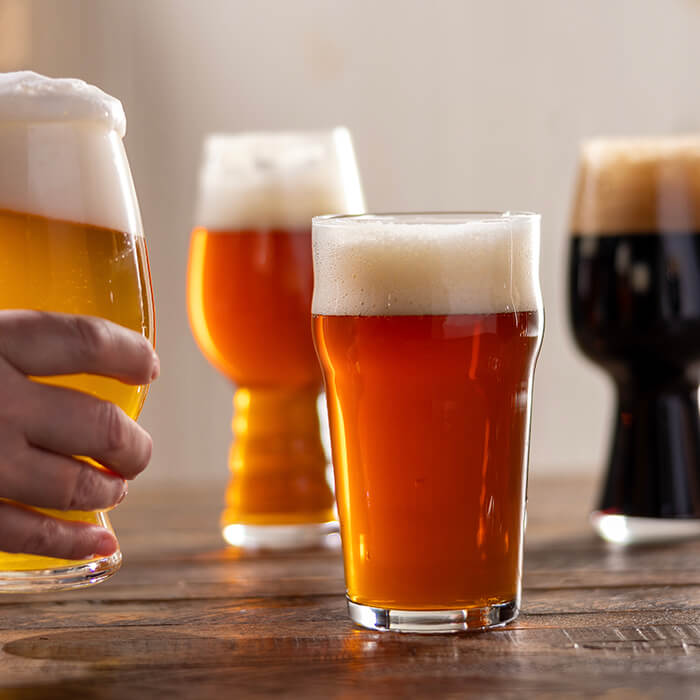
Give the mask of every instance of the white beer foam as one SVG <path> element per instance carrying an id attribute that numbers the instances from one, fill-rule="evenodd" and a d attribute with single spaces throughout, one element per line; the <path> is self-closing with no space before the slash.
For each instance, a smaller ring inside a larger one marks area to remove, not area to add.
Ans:
<path id="1" fill-rule="evenodd" d="M 121 138 L 125 135 L 126 125 L 125 115 L 120 101 L 96 87 L 78 79 L 62 78 L 51 78 L 29 71 L 0 73 L 0 122 L 64 122 L 69 121 L 90 122 L 102 125 L 117 132 Z"/>
<path id="2" fill-rule="evenodd" d="M 539 284 L 539 216 L 526 214 L 476 216 L 417 216 L 398 220 L 380 216 L 315 219 L 313 227 L 314 276 L 313 313 L 337 316 L 354 315 L 365 316 L 496 313 L 537 310 L 541 308 L 541 294 Z"/>
<path id="3" fill-rule="evenodd" d="M 572 231 L 578 234 L 598 235 L 605 234 L 700 231 L 700 135 L 679 135 L 675 136 L 628 139 L 598 139 L 585 142 L 581 149 L 581 164 L 572 218 Z"/>
<path id="4" fill-rule="evenodd" d="M 134 235 L 142 235 L 142 228 L 132 179 L 122 141 L 126 123 L 121 103 L 95 87 L 78 80 L 49 78 L 28 72 L 0 74 L 0 209 L 114 229 Z"/>
<path id="5" fill-rule="evenodd" d="M 199 181 L 199 195 L 195 224 L 211 231 L 239 231 L 249 229 L 272 228 L 309 230 L 313 215 L 364 212 L 364 200 L 350 134 L 346 128 L 339 127 L 332 130 L 312 132 L 266 132 L 230 134 L 211 134 L 205 139 Z"/>

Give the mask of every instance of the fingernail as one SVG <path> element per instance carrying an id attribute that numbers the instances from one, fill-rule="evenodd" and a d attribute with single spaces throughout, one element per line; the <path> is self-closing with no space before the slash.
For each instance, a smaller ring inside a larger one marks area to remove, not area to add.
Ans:
<path id="1" fill-rule="evenodd" d="M 158 356 L 154 351 L 153 355 L 154 361 L 151 377 L 151 381 L 157 379 L 160 374 L 160 361 Z"/>
<path id="2" fill-rule="evenodd" d="M 103 529 L 97 540 L 94 552 L 89 556 L 85 557 L 86 560 L 94 559 L 103 556 L 109 556 L 118 550 L 118 543 L 115 536 L 110 532 Z"/>
<path id="3" fill-rule="evenodd" d="M 126 481 L 124 481 L 123 484 L 122 491 L 117 500 L 115 504 L 115 506 L 120 504 L 125 498 L 128 493 L 128 485 Z"/>

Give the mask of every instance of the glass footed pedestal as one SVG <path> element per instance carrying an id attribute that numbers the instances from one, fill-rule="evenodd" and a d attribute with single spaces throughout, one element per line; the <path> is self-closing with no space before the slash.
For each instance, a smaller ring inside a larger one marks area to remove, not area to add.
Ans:
<path id="1" fill-rule="evenodd" d="M 288 550 L 337 546 L 339 529 L 335 511 L 333 492 L 327 478 L 327 457 L 322 443 L 317 405 L 318 390 L 314 387 L 297 389 L 255 389 L 239 388 L 234 395 L 234 414 L 232 424 L 234 438 L 229 457 L 231 478 L 226 495 L 227 506 L 221 517 L 222 535 L 229 544 L 248 550 Z"/>
<path id="2" fill-rule="evenodd" d="M 591 525 L 603 540 L 619 544 L 635 544 L 669 542 L 700 537 L 700 420 L 697 385 L 681 376 L 660 384 L 647 385 L 639 376 L 617 384 L 618 402 L 610 460 L 598 508 L 590 516 Z"/>
<path id="3" fill-rule="evenodd" d="M 629 516 L 601 511 L 594 511 L 590 516 L 591 525 L 601 538 L 610 543 L 629 545 L 638 544 L 647 544 L 679 541 L 696 538 L 700 538 L 700 519 L 690 518 L 653 518 Z"/>
<path id="4" fill-rule="evenodd" d="M 446 610 L 404 610 L 379 608 L 353 602 L 348 597 L 347 602 L 349 616 L 355 624 L 369 629 L 407 633 L 435 634 L 440 633 L 453 633 L 484 630 L 502 626 L 514 620 L 519 615 L 519 600 L 516 599 L 499 604 L 481 607 Z"/>

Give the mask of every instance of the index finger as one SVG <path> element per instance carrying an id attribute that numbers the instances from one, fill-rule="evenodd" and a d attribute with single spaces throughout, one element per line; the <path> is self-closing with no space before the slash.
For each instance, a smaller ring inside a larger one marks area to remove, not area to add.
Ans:
<path id="1" fill-rule="evenodd" d="M 1 310 L 0 315 L 0 355 L 23 374 L 39 376 L 84 373 L 108 376 L 129 384 L 146 384 L 159 375 L 159 361 L 152 346 L 141 334 L 104 319 L 90 316 L 23 310 Z"/>

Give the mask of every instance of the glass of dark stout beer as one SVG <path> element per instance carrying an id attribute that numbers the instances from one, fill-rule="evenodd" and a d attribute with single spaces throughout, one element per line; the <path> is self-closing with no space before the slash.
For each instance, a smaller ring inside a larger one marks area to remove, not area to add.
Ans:
<path id="1" fill-rule="evenodd" d="M 618 392 L 608 469 L 597 510 L 590 516 L 595 529 L 606 540 L 625 543 L 700 535 L 700 429 L 698 405 L 700 358 L 700 137 L 672 137 L 655 139 L 591 141 L 583 146 L 572 220 L 569 267 L 569 310 L 574 336 L 581 351 L 610 375 Z"/>
<path id="2" fill-rule="evenodd" d="M 324 217 L 313 219 L 314 268 L 313 323 L 315 345 L 323 368 L 328 405 L 349 614 L 354 623 L 370 628 L 403 632 L 453 632 L 497 626 L 513 620 L 519 609 L 526 479 L 533 373 L 543 331 L 542 305 L 538 275 L 539 216 L 533 214 L 468 213 Z"/>

